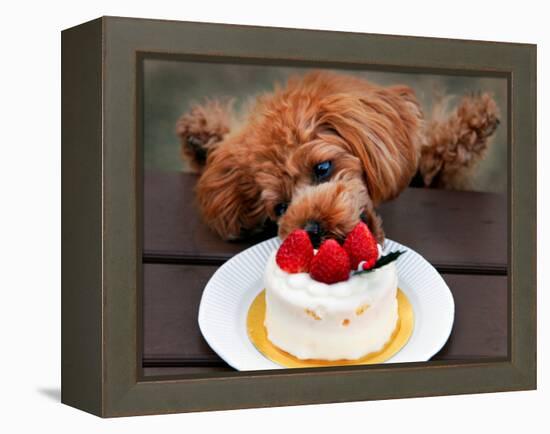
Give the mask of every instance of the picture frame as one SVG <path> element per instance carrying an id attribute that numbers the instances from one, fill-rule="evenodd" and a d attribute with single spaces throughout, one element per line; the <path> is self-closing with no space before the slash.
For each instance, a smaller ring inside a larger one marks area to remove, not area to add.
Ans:
<path id="1" fill-rule="evenodd" d="M 385 399 L 536 389 L 536 45 L 321 31 L 108 17 L 102 18 L 62 31 L 62 402 L 101 417 L 107 417 Z M 142 289 L 143 283 L 143 192 L 142 155 L 139 143 L 142 125 L 137 108 L 141 95 L 139 64 L 145 54 L 177 56 L 185 59 L 280 64 L 359 67 L 371 69 L 470 75 L 485 74 L 506 78 L 508 85 L 508 246 L 508 360 L 468 360 L 457 362 L 437 362 L 267 371 L 199 373 L 180 377 L 143 377 Z"/>

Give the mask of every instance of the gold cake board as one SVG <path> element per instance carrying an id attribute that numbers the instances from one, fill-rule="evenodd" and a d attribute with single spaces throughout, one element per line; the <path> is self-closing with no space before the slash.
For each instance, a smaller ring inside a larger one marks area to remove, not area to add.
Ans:
<path id="1" fill-rule="evenodd" d="M 249 337 L 257 349 L 267 358 L 277 364 L 287 368 L 327 367 L 331 366 L 376 364 L 385 362 L 403 348 L 412 334 L 414 326 L 414 314 L 411 303 L 403 292 L 399 288 L 397 293 L 398 309 L 398 324 L 391 338 L 381 351 L 368 354 L 360 359 L 352 360 L 339 360 L 331 361 L 311 359 L 305 360 L 299 359 L 277 347 L 269 341 L 264 325 L 265 311 L 265 289 L 256 296 L 249 309 L 247 319 L 247 328 Z"/>

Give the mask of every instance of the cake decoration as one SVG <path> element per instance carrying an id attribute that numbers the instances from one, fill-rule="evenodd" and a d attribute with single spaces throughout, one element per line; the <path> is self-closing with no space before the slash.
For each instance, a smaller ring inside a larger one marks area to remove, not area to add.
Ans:
<path id="1" fill-rule="evenodd" d="M 311 265 L 310 274 L 313 279 L 317 281 L 329 284 L 345 281 L 349 279 L 351 269 L 350 264 L 350 259 L 345 249 L 335 240 L 329 239 L 324 242 L 320 247 L 318 253 L 312 258 Z"/>
<path id="2" fill-rule="evenodd" d="M 309 272 L 310 264 L 314 254 L 313 246 L 306 231 L 302 229 L 292 232 L 284 241 L 277 252 L 276 259 L 277 265 L 286 272 L 292 273 Z"/>
<path id="3" fill-rule="evenodd" d="M 311 277 L 317 281 L 330 284 L 348 280 L 350 276 L 359 274 L 380 268 L 394 261 L 405 252 L 401 251 L 391 252 L 386 255 L 381 255 L 379 246 L 375 238 L 366 224 L 360 221 L 347 236 L 342 246 L 335 239 L 329 239 L 324 241 L 316 253 L 307 232 L 302 229 L 295 230 L 283 241 L 276 254 L 276 263 L 283 270 L 291 274 L 309 272 Z"/>
<path id="4" fill-rule="evenodd" d="M 351 266 L 355 271 L 361 262 L 364 262 L 363 266 L 365 270 L 371 268 L 375 265 L 379 255 L 378 245 L 376 240 L 366 224 L 360 221 L 347 236 L 345 241 L 343 247 L 347 252 L 351 261 Z"/>
<path id="5" fill-rule="evenodd" d="M 363 264 L 362 269 L 358 270 L 353 273 L 354 275 L 358 275 L 370 272 L 380 268 L 394 261 L 403 254 L 406 252 L 402 251 L 394 251 L 384 255 L 380 256 L 373 266 L 367 267 L 366 264 Z"/>

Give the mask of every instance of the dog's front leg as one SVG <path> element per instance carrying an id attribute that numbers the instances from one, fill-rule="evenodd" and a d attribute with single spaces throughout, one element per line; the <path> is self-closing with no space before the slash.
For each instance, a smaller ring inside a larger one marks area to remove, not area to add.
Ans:
<path id="1" fill-rule="evenodd" d="M 199 105 L 194 105 L 189 112 L 182 115 L 179 119 L 176 126 L 176 131 L 181 143 L 181 154 L 183 159 L 188 162 L 196 170 L 200 173 L 205 165 L 208 154 L 219 144 L 230 131 L 231 123 L 233 118 L 231 101 L 225 102 L 217 100 L 209 100 L 204 103 Z"/>
<path id="2" fill-rule="evenodd" d="M 425 139 L 425 144 L 422 150 L 419 165 L 419 171 L 425 186 L 454 189 L 463 189 L 469 187 L 471 169 L 484 157 L 489 145 L 489 140 L 499 124 L 499 111 L 494 99 L 487 94 L 464 97 L 455 111 L 448 117 L 439 116 L 426 123 L 424 135 Z"/>

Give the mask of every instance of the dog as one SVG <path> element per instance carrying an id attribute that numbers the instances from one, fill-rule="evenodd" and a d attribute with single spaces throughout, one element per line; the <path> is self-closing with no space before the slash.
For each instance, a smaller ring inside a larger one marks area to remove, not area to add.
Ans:
<path id="1" fill-rule="evenodd" d="M 341 242 L 359 221 L 364 221 L 381 244 L 385 238 L 382 222 L 376 211 L 378 205 L 395 197 L 412 183 L 426 187 L 462 188 L 475 164 L 482 159 L 489 147 L 489 139 L 499 124 L 498 106 L 489 94 L 465 95 L 451 114 L 435 113 L 426 118 L 412 88 L 402 85 L 383 87 L 355 76 L 325 71 L 313 71 L 301 76 L 291 77 L 286 84 L 258 97 L 242 120 L 236 119 L 231 102 L 212 99 L 194 106 L 177 121 L 176 132 L 180 140 L 182 157 L 200 174 L 196 187 L 198 205 L 207 224 L 224 239 L 231 240 L 247 237 L 261 230 L 269 221 L 276 222 L 281 240 L 298 227 L 305 229 L 316 247 L 325 239 L 332 238 Z"/>

